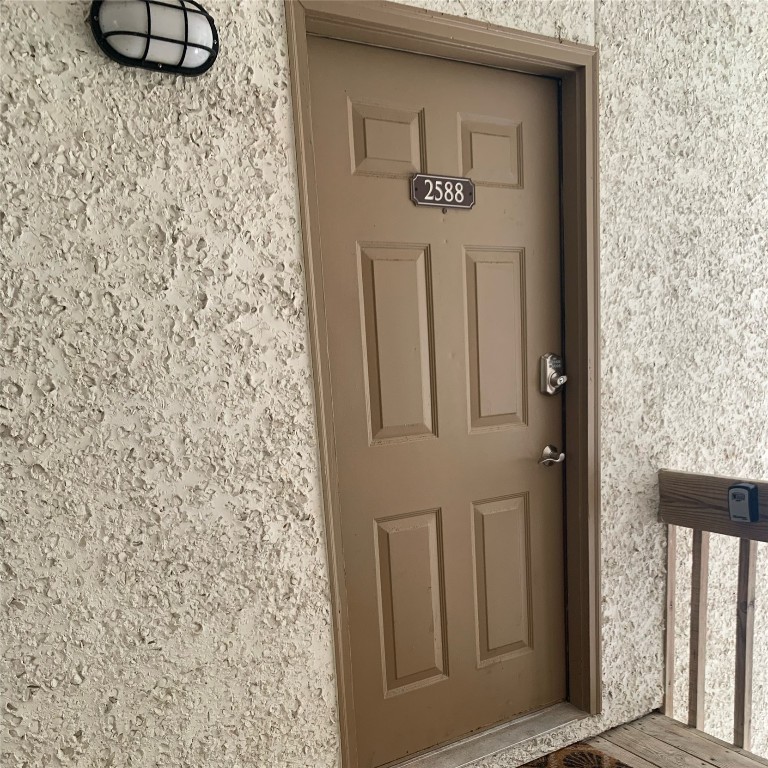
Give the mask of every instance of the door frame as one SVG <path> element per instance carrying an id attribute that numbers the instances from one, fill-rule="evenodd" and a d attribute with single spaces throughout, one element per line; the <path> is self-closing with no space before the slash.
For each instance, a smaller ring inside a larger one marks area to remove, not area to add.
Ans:
<path id="1" fill-rule="evenodd" d="M 305 279 L 329 571 L 343 766 L 351 768 L 357 764 L 353 696 L 345 587 L 342 575 L 342 554 L 333 415 L 328 358 L 313 137 L 311 121 L 307 35 L 314 35 L 554 78 L 560 80 L 562 173 L 561 196 L 564 324 L 564 353 L 570 377 L 565 391 L 565 517 L 568 701 L 584 714 L 598 715 L 602 709 L 600 591 L 600 458 L 599 327 L 598 52 L 596 48 L 379 0 L 285 0 Z"/>

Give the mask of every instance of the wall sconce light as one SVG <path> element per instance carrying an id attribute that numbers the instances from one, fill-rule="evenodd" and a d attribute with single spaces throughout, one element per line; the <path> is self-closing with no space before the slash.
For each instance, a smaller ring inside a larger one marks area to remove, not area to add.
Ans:
<path id="1" fill-rule="evenodd" d="M 214 21 L 201 5 L 193 0 L 94 0 L 91 7 L 90 18 L 91 27 L 97 43 L 107 56 L 124 65 L 191 76 L 200 75 L 212 66 L 218 54 L 218 37 Z"/>

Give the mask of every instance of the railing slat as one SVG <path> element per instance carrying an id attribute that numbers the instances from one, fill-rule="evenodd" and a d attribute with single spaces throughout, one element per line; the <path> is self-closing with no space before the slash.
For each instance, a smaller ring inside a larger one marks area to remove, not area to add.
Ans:
<path id="1" fill-rule="evenodd" d="M 709 552 L 709 532 L 694 529 L 693 537 L 691 596 L 690 661 L 689 702 L 689 713 L 688 722 L 691 726 L 703 731 L 705 716 L 705 692 L 708 576 Z"/>
<path id="2" fill-rule="evenodd" d="M 738 582 L 736 647 L 734 725 L 734 745 L 749 751 L 751 740 L 753 651 L 755 596 L 755 578 L 757 554 L 757 542 L 744 539 L 740 539 Z"/>
<path id="3" fill-rule="evenodd" d="M 676 583 L 677 543 L 677 527 L 669 524 L 668 529 L 667 556 L 666 609 L 665 644 L 665 670 L 663 714 L 673 718 L 674 700 L 675 668 L 675 605 Z"/>

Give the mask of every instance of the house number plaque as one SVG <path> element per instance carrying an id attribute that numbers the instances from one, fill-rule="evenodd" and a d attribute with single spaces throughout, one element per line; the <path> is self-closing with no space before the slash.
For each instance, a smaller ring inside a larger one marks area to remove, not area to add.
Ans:
<path id="1" fill-rule="evenodd" d="M 446 208 L 471 209 L 475 203 L 475 186 L 471 179 L 458 177 L 443 176 L 423 174 L 418 174 L 411 177 L 410 198 L 417 206 L 428 206 Z"/>

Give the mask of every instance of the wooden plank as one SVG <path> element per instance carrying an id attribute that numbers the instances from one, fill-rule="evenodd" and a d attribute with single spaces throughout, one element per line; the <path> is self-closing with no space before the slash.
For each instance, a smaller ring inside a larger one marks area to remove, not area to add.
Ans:
<path id="1" fill-rule="evenodd" d="M 698 736 L 702 739 L 709 741 L 726 748 L 732 751 L 734 755 L 740 755 L 753 761 L 755 768 L 768 768 L 768 760 L 752 753 L 732 745 L 704 732 L 698 732 Z M 683 724 L 679 724 L 680 727 L 687 728 Z M 652 715 L 647 717 L 655 716 L 662 717 L 661 715 Z"/>
<path id="2" fill-rule="evenodd" d="M 753 651 L 755 601 L 755 578 L 757 554 L 757 542 L 741 539 L 739 559 L 737 612 L 734 719 L 734 745 L 749 750 L 751 745 L 752 701 Z"/>
<path id="3" fill-rule="evenodd" d="M 694 529 L 693 537 L 691 595 L 690 655 L 689 670 L 689 701 L 688 724 L 701 730 L 704 728 L 705 716 L 706 639 L 707 627 L 708 566 L 709 562 L 709 532 Z"/>
<path id="4" fill-rule="evenodd" d="M 754 523 L 731 522 L 728 514 L 727 493 L 729 486 L 737 482 L 746 482 L 743 478 L 728 477 L 659 470 L 659 491 L 660 497 L 659 520 L 670 524 L 761 541 L 768 541 L 768 481 L 746 480 L 758 485 L 760 520 Z"/>
<path id="5" fill-rule="evenodd" d="M 625 764 L 631 768 L 659 768 L 658 764 L 649 762 L 647 759 L 638 756 L 615 744 L 604 737 L 596 737 L 591 739 L 586 743 L 602 751 L 609 756 Z"/>
<path id="6" fill-rule="evenodd" d="M 707 761 L 684 752 L 662 741 L 639 730 L 631 725 L 625 725 L 612 730 L 604 735 L 608 740 L 632 753 L 649 761 L 660 768 L 713 768 L 713 764 Z"/>
<path id="7" fill-rule="evenodd" d="M 663 713 L 669 716 L 673 716 L 674 702 L 675 668 L 675 612 L 676 578 L 677 532 L 677 527 L 673 525 L 668 525 L 666 597 L 665 644 L 664 696 Z"/>
<path id="8" fill-rule="evenodd" d="M 758 764 L 749 757 L 736 753 L 731 747 L 719 744 L 702 737 L 701 732 L 663 716 L 658 715 L 647 717 L 633 723 L 633 727 L 679 750 L 710 763 L 718 768 L 758 768 Z"/>

